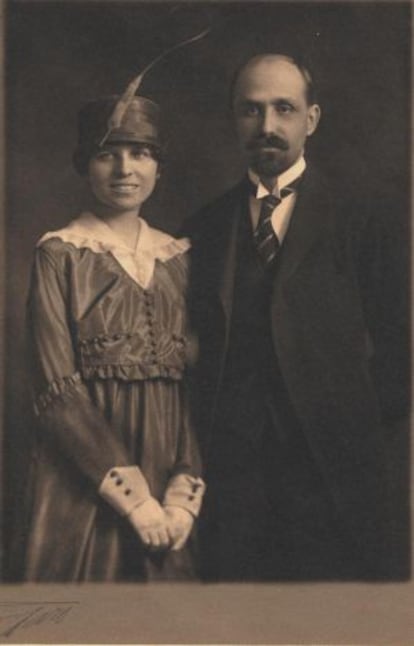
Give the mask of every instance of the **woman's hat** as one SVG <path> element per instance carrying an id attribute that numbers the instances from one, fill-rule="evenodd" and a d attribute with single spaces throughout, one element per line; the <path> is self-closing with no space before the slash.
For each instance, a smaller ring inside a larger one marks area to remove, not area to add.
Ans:
<path id="1" fill-rule="evenodd" d="M 115 109 L 119 105 L 121 97 L 117 95 L 113 95 L 99 98 L 89 102 L 82 107 L 78 116 L 78 143 L 74 155 L 74 164 L 77 171 L 81 174 L 85 174 L 90 157 L 97 152 L 103 143 L 134 143 L 146 145 L 152 148 L 156 155 L 160 155 L 162 147 L 160 136 L 160 108 L 154 101 L 142 96 L 134 96 L 125 107 L 122 116 L 112 128 L 108 131 L 108 123 Z"/>

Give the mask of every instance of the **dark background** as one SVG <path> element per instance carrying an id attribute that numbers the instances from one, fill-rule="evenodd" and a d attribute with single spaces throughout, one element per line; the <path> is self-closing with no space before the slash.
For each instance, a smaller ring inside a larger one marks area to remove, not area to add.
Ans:
<path id="1" fill-rule="evenodd" d="M 81 209 L 84 185 L 71 166 L 71 157 L 76 138 L 76 113 L 83 102 L 102 94 L 122 92 L 128 82 L 159 52 L 211 25 L 209 36 L 172 54 L 149 73 L 139 92 L 161 103 L 168 149 L 166 165 L 156 194 L 144 208 L 150 222 L 174 234 L 184 217 L 237 181 L 243 172 L 228 108 L 228 88 L 232 74 L 242 59 L 256 51 L 288 46 L 305 56 L 319 82 L 322 121 L 309 146 L 309 155 L 339 182 L 344 179 L 357 190 L 361 183 L 385 196 L 395 222 L 408 236 L 410 204 L 410 3 L 225 2 L 203 3 L 95 1 L 47 2 L 14 0 L 6 4 L 6 139 L 7 183 L 6 246 L 7 250 L 6 375 L 6 488 L 4 522 L 6 540 L 13 525 L 12 509 L 19 509 L 26 470 L 25 456 L 31 433 L 30 406 L 27 399 L 24 341 L 24 310 L 33 245 L 43 232 L 61 227 Z M 402 252 L 401 280 L 408 282 L 407 265 Z"/>

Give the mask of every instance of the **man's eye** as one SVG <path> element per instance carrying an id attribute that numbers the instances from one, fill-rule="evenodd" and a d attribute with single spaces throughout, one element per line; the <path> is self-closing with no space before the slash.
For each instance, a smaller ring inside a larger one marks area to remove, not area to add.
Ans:
<path id="1" fill-rule="evenodd" d="M 244 106 L 242 111 L 244 116 L 252 117 L 257 116 L 260 114 L 260 110 L 258 106 L 253 104 L 248 104 Z"/>
<path id="2" fill-rule="evenodd" d="M 278 113 L 282 114 L 286 114 L 290 113 L 294 111 L 294 109 L 292 105 L 287 103 L 277 104 L 277 109 Z"/>

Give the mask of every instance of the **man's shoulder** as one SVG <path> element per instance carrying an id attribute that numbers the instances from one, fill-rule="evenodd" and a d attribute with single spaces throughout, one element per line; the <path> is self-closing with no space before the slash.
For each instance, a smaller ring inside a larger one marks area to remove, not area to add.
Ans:
<path id="1" fill-rule="evenodd" d="M 246 179 L 243 179 L 235 185 L 220 194 L 201 208 L 198 212 L 199 215 L 206 214 L 213 214 L 222 208 L 239 202 L 241 198 L 247 194 L 247 188 Z"/>
<path id="2" fill-rule="evenodd" d="M 225 216 L 230 217 L 239 206 L 241 201 L 246 194 L 246 190 L 245 179 L 237 184 L 219 195 L 192 214 L 184 223 L 183 230 L 186 235 L 192 237 L 198 233 L 219 226 Z"/>
<path id="3" fill-rule="evenodd" d="M 351 220 L 364 221 L 372 214 L 373 195 L 373 191 L 365 175 L 346 174 L 338 175 L 328 169 L 322 168 L 311 164 L 305 171 L 305 180 L 303 183 L 303 189 L 317 196 L 321 203 L 336 217 L 342 219 Z"/>

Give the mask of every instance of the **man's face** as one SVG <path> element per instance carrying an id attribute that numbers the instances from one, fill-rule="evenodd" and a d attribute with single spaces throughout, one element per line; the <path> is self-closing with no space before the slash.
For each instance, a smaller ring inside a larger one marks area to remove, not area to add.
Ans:
<path id="1" fill-rule="evenodd" d="M 308 105 L 306 94 L 306 82 L 299 69 L 285 57 L 274 55 L 253 58 L 241 72 L 235 85 L 233 100 L 236 127 L 239 141 L 250 168 L 254 171 L 265 181 L 274 178 L 294 164 L 303 152 L 306 138 L 314 132 L 319 121 L 320 111 L 318 104 Z"/>

